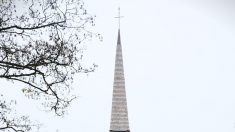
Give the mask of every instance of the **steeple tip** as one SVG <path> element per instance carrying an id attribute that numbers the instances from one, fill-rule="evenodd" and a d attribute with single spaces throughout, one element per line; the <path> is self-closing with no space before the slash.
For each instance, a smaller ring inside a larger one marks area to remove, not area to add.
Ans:
<path id="1" fill-rule="evenodd" d="M 120 6 L 118 9 L 118 16 L 114 18 L 118 18 L 118 23 L 119 29 L 120 31 L 120 19 L 124 17 L 120 15 Z"/>
<path id="2" fill-rule="evenodd" d="M 121 44 L 121 40 L 120 31 L 120 27 L 118 30 L 118 37 L 117 44 Z"/>

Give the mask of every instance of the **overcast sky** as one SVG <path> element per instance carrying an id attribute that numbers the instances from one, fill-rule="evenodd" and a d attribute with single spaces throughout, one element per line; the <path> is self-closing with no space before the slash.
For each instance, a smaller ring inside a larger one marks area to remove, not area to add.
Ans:
<path id="1" fill-rule="evenodd" d="M 130 128 L 132 132 L 190 132 L 235 132 L 235 1 L 231 0 L 98 0 L 84 0 L 89 13 L 96 15 L 96 24 L 95 31 L 101 33 L 104 39 L 101 43 L 97 38 L 88 43 L 85 60 L 83 61 L 88 65 L 94 63 L 100 65 L 95 72 L 88 75 L 76 75 L 73 87 L 75 88 L 74 93 L 78 94 L 79 98 L 71 104 L 67 115 L 63 118 L 57 118 L 51 113 L 46 113 L 41 110 L 34 101 L 28 101 L 20 91 L 10 95 L 18 99 L 19 104 L 23 113 L 30 114 L 32 118 L 43 123 L 42 132 L 54 132 L 58 129 L 61 132 L 108 132 L 110 122 L 115 54 L 118 27 L 117 22 L 114 18 L 117 14 L 117 9 L 120 4 L 121 8 L 121 13 L 124 17 L 121 21 L 121 33 L 128 105 Z M 21 89 L 24 85 L 17 83 L 14 84 L 1 80 L 2 87 L 9 88 L 5 93 L 10 93 L 15 88 Z"/>

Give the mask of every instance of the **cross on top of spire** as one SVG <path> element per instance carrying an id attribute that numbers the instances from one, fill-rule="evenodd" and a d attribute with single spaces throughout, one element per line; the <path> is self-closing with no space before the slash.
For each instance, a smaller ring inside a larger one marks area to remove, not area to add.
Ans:
<path id="1" fill-rule="evenodd" d="M 118 9 L 118 16 L 114 18 L 118 18 L 119 30 L 120 28 L 120 19 L 124 17 L 120 15 L 120 6 Z"/>

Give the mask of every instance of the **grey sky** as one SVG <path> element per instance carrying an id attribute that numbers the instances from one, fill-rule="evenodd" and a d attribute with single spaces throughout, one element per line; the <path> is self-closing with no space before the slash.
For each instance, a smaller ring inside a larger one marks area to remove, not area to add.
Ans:
<path id="1" fill-rule="evenodd" d="M 81 76 L 77 75 L 74 83 L 75 93 L 79 95 L 78 100 L 74 101 L 69 110 L 68 115 L 61 119 L 54 116 L 52 113 L 48 114 L 41 112 L 39 107 L 34 101 L 26 100 L 20 92 L 14 93 L 13 97 L 18 99 L 21 112 L 29 114 L 35 119 L 44 123 L 43 132 L 51 132 L 57 129 L 61 132 L 103 132 L 109 130 L 110 115 L 111 110 L 112 88 L 114 70 L 115 52 L 118 26 L 115 18 L 119 3 L 121 7 L 121 13 L 124 17 L 121 22 L 121 35 L 123 50 L 124 65 L 129 115 L 130 129 L 134 132 L 142 132 L 146 131 L 159 132 L 234 132 L 235 128 L 235 63 L 234 59 L 235 55 L 235 2 L 231 0 L 160 0 L 101 0 L 97 1 L 91 0 L 84 0 L 89 12 L 96 15 L 96 31 L 102 34 L 104 38 L 102 43 L 95 39 L 88 43 L 87 58 L 84 62 L 89 65 L 94 62 L 99 65 L 95 73 Z M 20 89 L 23 85 L 16 83 L 14 84 L 0 80 L 2 86 L 8 89 L 4 91 L 10 93 L 14 87 Z M 30 108 L 31 113 L 26 112 Z"/>

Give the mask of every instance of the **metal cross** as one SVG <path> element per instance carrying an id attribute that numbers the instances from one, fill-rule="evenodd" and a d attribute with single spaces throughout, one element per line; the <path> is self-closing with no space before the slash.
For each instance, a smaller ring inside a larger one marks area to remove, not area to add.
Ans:
<path id="1" fill-rule="evenodd" d="M 120 16 L 120 6 L 118 9 L 118 16 L 114 18 L 118 18 L 119 26 L 119 30 L 120 28 L 120 19 L 124 17 L 122 16 Z"/>

